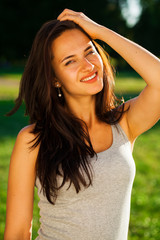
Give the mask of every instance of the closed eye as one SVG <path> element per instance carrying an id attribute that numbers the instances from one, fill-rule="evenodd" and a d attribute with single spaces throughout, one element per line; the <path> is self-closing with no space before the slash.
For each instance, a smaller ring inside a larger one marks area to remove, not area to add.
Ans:
<path id="1" fill-rule="evenodd" d="M 71 60 L 67 62 L 66 61 L 65 66 L 66 66 L 76 61 L 72 60 Z"/>
<path id="2" fill-rule="evenodd" d="M 65 65 L 66 66 L 67 66 L 75 62 L 75 60 L 70 60 L 66 62 Z M 94 50 L 90 50 L 87 54 L 86 56 L 93 54 L 95 54 L 95 51 Z"/>
<path id="3" fill-rule="evenodd" d="M 88 52 L 87 55 L 94 54 L 95 52 L 96 51 L 92 50 Z"/>

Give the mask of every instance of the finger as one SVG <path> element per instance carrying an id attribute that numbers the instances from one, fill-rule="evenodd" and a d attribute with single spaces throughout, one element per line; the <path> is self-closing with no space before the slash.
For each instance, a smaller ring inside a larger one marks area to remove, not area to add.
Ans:
<path id="1" fill-rule="evenodd" d="M 77 16 L 72 14 L 66 13 L 68 14 L 64 14 L 60 16 L 59 15 L 57 19 L 61 21 L 69 19 L 68 20 L 71 18 L 75 17 Z"/>
<path id="2" fill-rule="evenodd" d="M 75 21 L 76 23 L 76 19 L 77 17 L 75 15 L 67 14 L 63 16 L 58 19 L 58 20 L 63 21 L 68 20 Z"/>
<path id="3" fill-rule="evenodd" d="M 63 10 L 63 12 L 56 18 L 59 20 L 64 16 L 68 14 L 72 14 L 75 15 L 76 13 L 76 12 L 69 9 L 67 9 Z"/>
<path id="4" fill-rule="evenodd" d="M 64 21 L 68 20 L 73 21 L 77 24 L 81 25 L 80 23 L 81 21 L 81 17 L 79 15 L 75 15 L 71 14 L 73 15 L 69 14 L 65 14 L 65 15 L 59 18 L 58 20 L 60 21 Z"/>

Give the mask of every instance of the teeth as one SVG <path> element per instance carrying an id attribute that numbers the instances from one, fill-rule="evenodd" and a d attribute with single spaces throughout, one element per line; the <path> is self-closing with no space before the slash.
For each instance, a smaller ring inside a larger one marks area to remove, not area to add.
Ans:
<path id="1" fill-rule="evenodd" d="M 93 74 L 93 75 L 89 77 L 82 80 L 82 81 L 86 81 L 90 80 L 96 76 L 96 73 Z"/>

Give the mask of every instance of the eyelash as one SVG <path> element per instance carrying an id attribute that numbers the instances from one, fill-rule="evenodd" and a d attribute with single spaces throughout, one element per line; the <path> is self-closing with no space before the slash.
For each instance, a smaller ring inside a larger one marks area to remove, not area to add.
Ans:
<path id="1" fill-rule="evenodd" d="M 93 51 L 92 49 L 90 52 L 89 51 L 87 55 L 95 53 L 94 49 Z"/>
<path id="2" fill-rule="evenodd" d="M 66 66 L 75 61 L 73 60 L 68 61 L 65 65 Z"/>
<path id="3" fill-rule="evenodd" d="M 88 52 L 86 56 L 91 55 L 89 54 L 94 54 L 95 52 L 96 51 L 92 50 Z M 68 61 L 65 65 L 66 66 L 72 63 L 73 62 L 75 61 L 73 60 Z"/>

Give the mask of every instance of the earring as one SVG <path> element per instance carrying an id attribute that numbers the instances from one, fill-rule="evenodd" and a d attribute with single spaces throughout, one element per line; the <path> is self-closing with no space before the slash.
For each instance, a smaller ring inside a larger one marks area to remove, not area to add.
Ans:
<path id="1" fill-rule="evenodd" d="M 62 92 L 61 94 L 60 85 L 58 81 L 55 85 L 56 89 L 57 87 L 58 93 L 58 97 L 62 97 Z"/>
<path id="2" fill-rule="evenodd" d="M 62 97 L 61 90 L 60 92 L 60 87 L 58 87 L 58 97 Z"/>

